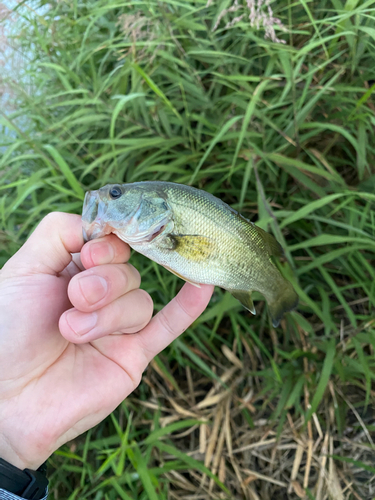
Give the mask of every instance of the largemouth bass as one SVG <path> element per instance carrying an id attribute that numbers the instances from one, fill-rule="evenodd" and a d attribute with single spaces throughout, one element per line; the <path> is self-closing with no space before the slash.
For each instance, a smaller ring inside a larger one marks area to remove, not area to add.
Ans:
<path id="1" fill-rule="evenodd" d="M 226 289 L 255 315 L 255 310 L 251 296 L 251 291 L 258 291 L 266 298 L 273 324 L 276 328 L 284 313 L 295 308 L 298 302 L 298 297 L 290 282 L 283 277 L 271 259 L 283 255 L 281 246 L 274 237 L 245 218 L 221 200 L 206 192 L 189 186 L 167 182 L 150 181 L 125 184 L 109 184 L 96 191 L 86 192 L 82 216 L 84 237 L 87 241 L 113 232 L 135 250 L 160 264 L 181 278 L 194 284 L 212 284 Z"/>

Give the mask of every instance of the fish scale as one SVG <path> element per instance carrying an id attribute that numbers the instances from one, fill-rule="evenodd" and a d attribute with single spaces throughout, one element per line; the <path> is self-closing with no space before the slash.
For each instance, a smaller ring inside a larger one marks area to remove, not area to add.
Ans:
<path id="1" fill-rule="evenodd" d="M 274 327 L 278 324 L 283 313 L 296 307 L 298 298 L 291 284 L 281 274 L 271 259 L 282 255 L 281 247 L 274 237 L 246 219 L 224 202 L 211 194 L 189 186 L 166 182 L 149 181 L 120 185 L 109 185 L 86 194 L 82 216 L 84 232 L 89 240 L 113 232 L 134 249 L 186 280 L 196 284 L 213 284 L 230 291 L 249 311 L 256 313 L 251 298 L 251 292 L 256 290 L 266 297 Z"/>
<path id="2" fill-rule="evenodd" d="M 183 258 L 176 252 L 174 263 L 184 276 L 197 283 L 211 284 L 213 272 L 218 287 L 246 290 L 252 282 L 260 281 L 258 259 L 262 260 L 262 256 L 257 254 L 265 251 L 265 247 L 253 224 L 241 216 L 227 205 L 222 206 L 213 204 L 211 199 L 196 195 L 196 190 L 187 191 L 183 197 L 179 197 L 179 191 L 172 187 L 167 190 L 168 198 L 174 207 L 177 233 L 205 235 L 212 243 L 212 253 L 203 261 L 195 261 L 193 252 L 189 259 L 185 253 Z M 170 265 L 172 258 L 169 251 L 164 251 L 162 265 Z M 155 249 L 155 253 L 150 257 L 157 261 L 160 249 Z"/>

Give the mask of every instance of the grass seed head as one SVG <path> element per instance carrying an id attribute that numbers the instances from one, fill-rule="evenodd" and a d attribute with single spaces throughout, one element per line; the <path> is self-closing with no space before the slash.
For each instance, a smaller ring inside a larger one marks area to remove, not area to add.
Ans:
<path id="1" fill-rule="evenodd" d="M 248 0 L 244 3 L 240 5 L 239 0 L 234 0 L 234 3 L 229 7 L 220 11 L 213 29 L 213 32 L 217 30 L 223 17 L 229 14 L 240 11 L 244 11 L 243 13 L 235 17 L 225 25 L 225 29 L 232 27 L 247 17 L 249 20 L 251 27 L 255 27 L 258 31 L 262 26 L 265 31 L 265 39 L 269 38 L 276 43 L 281 43 L 286 44 L 285 40 L 280 39 L 276 36 L 275 29 L 275 25 L 278 26 L 281 30 L 286 31 L 286 28 L 280 19 L 274 16 L 272 8 L 269 0 Z M 206 5 L 207 8 L 213 4 L 213 0 L 209 0 Z"/>

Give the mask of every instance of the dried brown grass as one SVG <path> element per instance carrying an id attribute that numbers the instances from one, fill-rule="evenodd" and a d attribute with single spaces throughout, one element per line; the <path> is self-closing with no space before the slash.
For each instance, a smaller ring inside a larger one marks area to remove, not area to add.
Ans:
<path id="1" fill-rule="evenodd" d="M 334 411 L 335 395 L 339 389 L 330 382 L 326 398 L 327 404 L 321 415 L 313 414 L 312 419 L 305 425 L 303 418 L 290 411 L 281 430 L 277 428 L 280 421 L 271 421 L 270 416 L 275 409 L 273 402 L 267 402 L 257 378 L 250 374 L 262 368 L 259 354 L 251 343 L 242 337 L 243 346 L 246 352 L 243 363 L 239 358 L 236 341 L 230 350 L 226 345 L 222 349 L 222 357 L 214 362 L 197 349 L 193 352 L 202 358 L 220 378 L 220 382 L 215 382 L 187 368 L 185 375 L 171 372 L 179 382 L 179 390 L 173 388 L 169 378 L 158 366 L 156 362 L 152 362 L 144 378 L 151 390 L 152 398 L 141 404 L 150 409 L 161 412 L 160 424 L 164 426 L 184 419 L 193 418 L 202 422 L 180 433 L 168 436 L 176 447 L 193 458 L 203 462 L 230 490 L 232 499 L 260 500 L 307 499 L 306 487 L 312 492 L 314 500 L 372 500 L 375 489 L 375 480 L 360 467 L 335 459 L 333 455 L 348 457 L 372 466 L 375 462 L 375 453 L 369 444 L 370 435 L 361 430 L 356 430 L 359 414 L 352 414 L 353 428 L 347 428 L 344 436 L 340 436 L 335 425 Z M 224 499 L 228 498 L 210 478 L 196 470 L 190 470 L 185 473 L 174 471 L 169 473 L 171 499 L 198 500 Z M 154 459 L 161 464 L 173 457 L 160 453 Z M 244 408 L 252 416 L 253 428 L 244 416 Z M 309 406 L 309 393 L 305 389 L 305 411 Z M 325 429 L 320 423 L 325 422 Z"/>

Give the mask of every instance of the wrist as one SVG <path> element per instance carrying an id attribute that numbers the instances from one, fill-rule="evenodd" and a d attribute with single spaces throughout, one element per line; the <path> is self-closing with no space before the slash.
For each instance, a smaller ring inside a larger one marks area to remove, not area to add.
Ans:
<path id="1" fill-rule="evenodd" d="M 4 438 L 0 433 L 0 458 L 4 460 L 13 466 L 21 470 L 27 469 L 36 470 L 50 457 L 47 453 L 44 457 L 36 455 L 31 456 L 29 452 L 24 456 L 20 450 L 13 448 L 8 439 Z"/>

